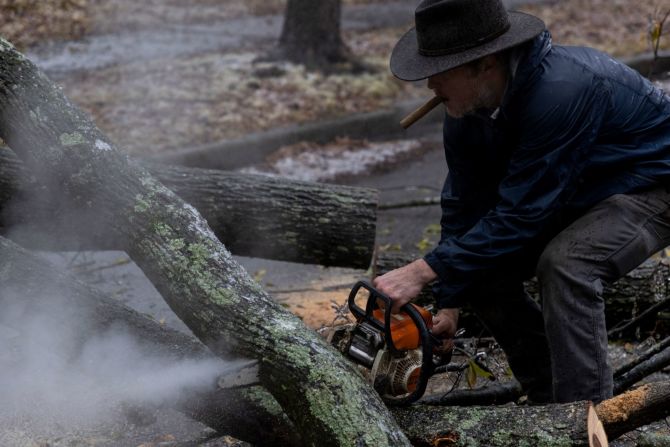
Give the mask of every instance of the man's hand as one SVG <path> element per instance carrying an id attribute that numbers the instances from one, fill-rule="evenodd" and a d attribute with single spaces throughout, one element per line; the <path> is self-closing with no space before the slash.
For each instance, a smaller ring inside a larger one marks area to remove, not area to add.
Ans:
<path id="1" fill-rule="evenodd" d="M 392 313 L 397 313 L 403 305 L 409 302 L 418 295 L 424 286 L 437 278 L 437 275 L 423 259 L 419 259 L 403 267 L 391 271 L 374 279 L 373 284 L 376 289 L 385 294 L 393 301 Z"/>
<path id="2" fill-rule="evenodd" d="M 448 362 L 451 357 L 449 355 L 453 349 L 454 345 L 453 339 L 457 330 L 459 313 L 459 309 L 453 308 L 439 309 L 433 319 L 433 323 L 432 334 L 438 337 L 442 342 L 440 346 L 434 348 L 434 353 L 440 358 L 446 358 L 445 362 Z"/>
<path id="3" fill-rule="evenodd" d="M 439 309 L 433 319 L 433 324 L 432 333 L 446 339 L 450 339 L 453 338 L 457 330 L 459 314 L 459 309 L 455 308 L 447 308 L 443 309 Z"/>

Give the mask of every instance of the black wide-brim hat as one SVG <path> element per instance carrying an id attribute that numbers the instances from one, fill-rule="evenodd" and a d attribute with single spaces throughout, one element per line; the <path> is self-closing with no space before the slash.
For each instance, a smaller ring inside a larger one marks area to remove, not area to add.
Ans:
<path id="1" fill-rule="evenodd" d="M 398 41 L 391 55 L 390 66 L 392 73 L 401 80 L 412 81 L 424 79 L 494 53 L 513 47 L 532 39 L 544 31 L 545 25 L 542 20 L 534 16 L 519 12 L 508 12 L 500 0 L 423 0 L 418 6 L 415 13 L 415 27 L 411 29 Z"/>

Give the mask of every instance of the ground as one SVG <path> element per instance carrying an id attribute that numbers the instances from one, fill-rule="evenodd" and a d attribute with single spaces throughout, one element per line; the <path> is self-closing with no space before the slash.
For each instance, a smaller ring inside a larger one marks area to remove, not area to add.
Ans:
<path id="1" fill-rule="evenodd" d="M 130 153 L 143 155 L 234 138 L 252 132 L 296 123 L 307 122 L 387 107 L 402 98 L 429 96 L 422 86 L 396 82 L 388 72 L 387 59 L 393 45 L 412 20 L 411 12 L 404 15 L 405 20 L 389 20 L 370 27 L 344 26 L 344 39 L 354 53 L 369 65 L 373 71 L 364 75 L 309 73 L 298 65 L 254 62 L 274 45 L 279 24 L 254 23 L 250 28 L 267 27 L 270 34 L 266 39 L 247 38 L 224 46 L 225 34 L 220 37 L 222 47 L 202 45 L 202 50 L 164 56 L 159 47 L 135 59 L 83 71 L 76 69 L 77 60 L 86 58 L 87 45 L 102 45 L 97 52 L 113 52 L 115 46 L 124 48 L 160 46 L 153 38 L 162 31 L 169 32 L 169 46 L 187 45 L 192 36 L 184 31 L 185 26 L 198 26 L 205 32 L 234 24 L 250 16 L 267 18 L 268 22 L 282 11 L 282 1 L 227 1 L 223 4 L 212 0 L 135 2 L 130 0 L 6 1 L 0 3 L 0 33 L 36 55 L 44 62 L 48 73 L 62 84 L 68 96 L 90 113 L 101 128 Z M 640 3 L 633 0 L 569 0 L 517 7 L 545 19 L 558 43 L 597 46 L 620 57 L 649 49 L 647 39 L 648 19 L 654 10 L 653 2 Z M 45 38 L 66 39 L 71 36 L 84 39 L 67 51 L 58 53 L 59 45 L 45 45 Z M 47 69 L 56 55 L 71 67 Z M 136 33 L 136 38 L 126 41 L 109 38 L 120 33 Z M 669 39 L 662 39 L 663 48 Z"/>

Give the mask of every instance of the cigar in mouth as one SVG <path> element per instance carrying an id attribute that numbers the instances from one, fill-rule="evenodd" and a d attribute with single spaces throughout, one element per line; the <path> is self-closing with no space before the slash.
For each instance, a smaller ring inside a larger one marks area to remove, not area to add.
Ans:
<path id="1" fill-rule="evenodd" d="M 415 110 L 409 114 L 404 118 L 400 121 L 400 125 L 405 129 L 409 128 L 413 124 L 424 116 L 438 105 L 443 102 L 443 98 L 435 96 Z"/>

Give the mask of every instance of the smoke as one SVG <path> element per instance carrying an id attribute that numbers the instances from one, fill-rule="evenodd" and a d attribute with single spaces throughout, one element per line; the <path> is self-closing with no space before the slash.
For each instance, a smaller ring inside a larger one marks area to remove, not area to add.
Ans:
<path id="1" fill-rule="evenodd" d="M 93 332 L 86 317 L 87 310 L 67 308 L 67 299 L 62 296 L 39 297 L 39 310 L 33 305 L 35 296 L 27 297 L 19 288 L 4 288 L 0 293 L 0 390 L 0 427 L 27 427 L 31 433 L 59 433 L 90 429 L 127 418 L 130 410 L 145 409 L 149 413 L 153 407 L 183 398 L 189 393 L 200 390 L 211 389 L 224 365 L 221 360 L 173 360 L 160 355 L 151 344 L 136 338 L 122 325 L 112 326 L 99 333 Z M 96 334 L 87 337 L 83 334 Z"/>

